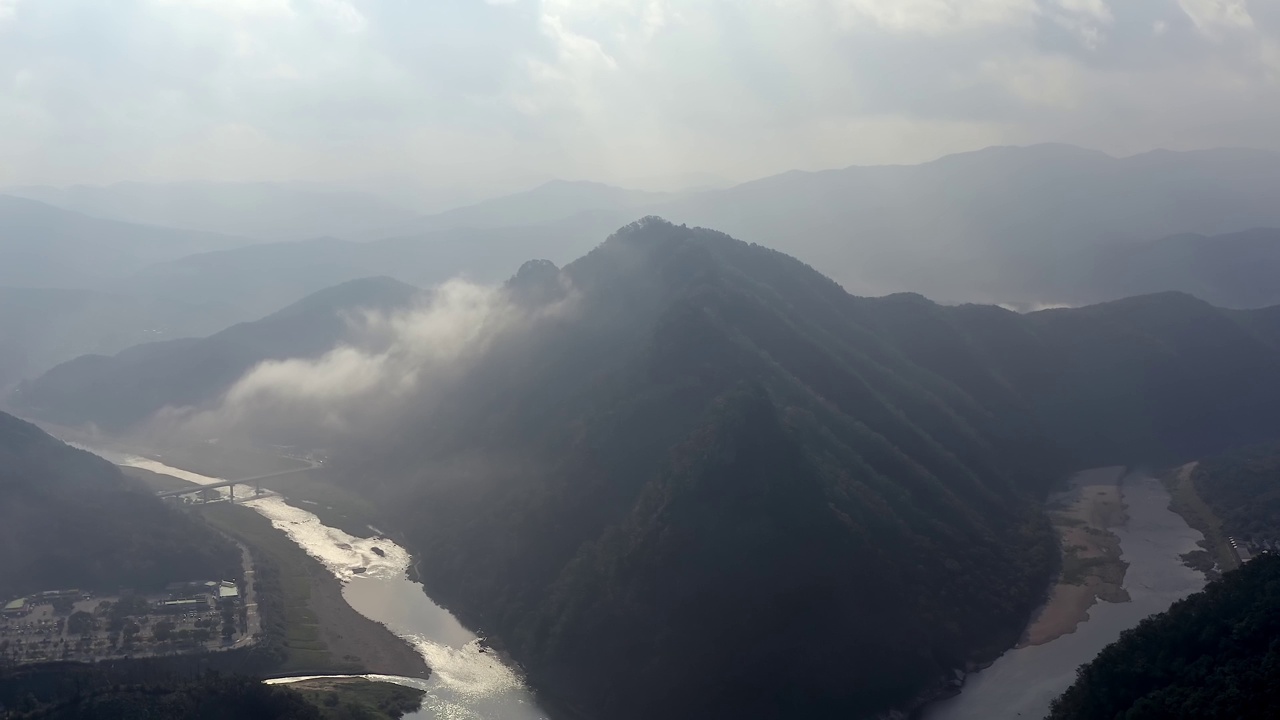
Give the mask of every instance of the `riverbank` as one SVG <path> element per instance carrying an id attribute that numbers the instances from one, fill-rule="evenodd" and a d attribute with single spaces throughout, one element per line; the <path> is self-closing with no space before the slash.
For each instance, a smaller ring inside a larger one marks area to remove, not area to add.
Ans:
<path id="1" fill-rule="evenodd" d="M 1112 603 L 1127 602 L 1130 598 L 1123 585 L 1127 564 L 1121 558 L 1120 540 L 1112 529 L 1123 525 L 1127 520 L 1120 484 L 1125 472 L 1121 466 L 1081 472 L 1072 478 L 1070 489 L 1051 500 L 1048 514 L 1058 535 L 1062 554 L 1062 568 L 1046 603 L 1027 628 L 1019 647 L 1042 645 L 1072 632 L 1089 617 L 1089 611 L 1099 599 Z"/>
<path id="2" fill-rule="evenodd" d="M 211 525 L 249 547 L 259 567 L 258 578 L 263 626 L 283 652 L 278 674 L 371 673 L 427 678 L 431 672 L 420 653 L 385 627 L 354 611 L 342 595 L 342 583 L 324 566 L 289 539 L 287 535 L 249 507 L 216 502 L 197 509 Z M 123 466 L 122 471 L 158 490 L 178 489 L 198 484 L 187 480 L 141 468 Z"/>
<path id="3" fill-rule="evenodd" d="M 425 692 L 419 689 L 357 677 L 331 677 L 327 678 L 311 678 L 283 685 L 302 694 L 304 698 L 320 709 L 326 718 L 363 718 L 369 720 L 398 720 L 408 714 L 417 712 L 421 707 Z"/>
<path id="4" fill-rule="evenodd" d="M 1184 554 L 1196 549 L 1203 536 L 1170 509 L 1170 495 L 1160 480 L 1141 472 L 1127 474 L 1119 485 L 1122 504 L 1100 503 L 1096 517 L 1101 525 L 1122 511 L 1125 521 L 1107 531 L 1118 538 L 1125 566 L 1123 581 L 1129 602 L 1095 602 L 1072 631 L 1042 645 L 1025 644 L 1004 654 L 989 667 L 966 677 L 960 695 L 934 704 L 923 713 L 924 720 L 989 720 L 993 718 L 1044 718 L 1053 700 L 1075 681 L 1077 668 L 1093 659 L 1104 648 L 1151 615 L 1167 610 L 1172 604 L 1204 588 L 1205 575 L 1185 565 Z M 1082 497 L 1105 498 L 1086 488 L 1101 476 L 1080 478 L 1068 492 L 1059 496 L 1053 510 L 1068 510 Z M 1107 472 L 1105 486 L 1112 487 L 1117 472 Z"/>
<path id="5" fill-rule="evenodd" d="M 1199 463 L 1191 462 L 1165 474 L 1162 479 L 1171 496 L 1170 509 L 1179 515 L 1193 528 L 1201 532 L 1205 539 L 1200 543 L 1204 554 L 1188 553 L 1184 560 L 1189 566 L 1207 573 L 1213 577 L 1239 567 L 1239 557 L 1230 545 L 1222 528 L 1222 522 L 1200 496 L 1194 485 L 1193 477 Z"/>
<path id="6" fill-rule="evenodd" d="M 251 509 L 227 503 L 217 503 L 202 508 L 200 512 L 215 526 L 249 546 L 260 566 L 259 574 L 264 585 L 274 587 L 276 597 L 262 597 L 264 624 L 270 622 L 272 612 L 278 617 L 278 626 L 272 629 L 281 636 L 285 657 L 280 669 L 281 674 L 314 673 L 350 673 L 363 672 L 424 678 L 431 674 L 427 664 L 416 650 L 381 624 L 368 619 L 351 608 L 343 596 L 341 582 L 326 568 L 291 541 L 285 534 Z M 274 577 L 266 577 L 274 570 Z"/>

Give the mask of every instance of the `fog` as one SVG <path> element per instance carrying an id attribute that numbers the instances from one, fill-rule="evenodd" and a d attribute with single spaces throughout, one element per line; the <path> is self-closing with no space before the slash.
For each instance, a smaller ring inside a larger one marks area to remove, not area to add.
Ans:
<path id="1" fill-rule="evenodd" d="M 366 436 L 397 422 L 408 408 L 422 414 L 497 342 L 514 339 L 521 333 L 533 331 L 541 320 L 573 314 L 577 297 L 566 285 L 562 299 L 535 307 L 517 301 L 508 287 L 479 284 L 455 277 L 426 293 L 414 308 L 390 312 L 356 311 L 345 314 L 348 339 L 319 357 L 270 360 L 259 363 L 232 384 L 212 406 L 162 408 L 148 428 L 153 441 L 170 442 L 176 439 L 238 438 L 242 440 L 267 437 L 314 442 L 327 438 Z"/>

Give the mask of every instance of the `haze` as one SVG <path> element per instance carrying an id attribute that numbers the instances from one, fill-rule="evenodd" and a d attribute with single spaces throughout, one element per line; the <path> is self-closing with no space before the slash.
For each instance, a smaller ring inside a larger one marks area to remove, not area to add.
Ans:
<path id="1" fill-rule="evenodd" d="M 686 0 L 120 0 L 0 0 L 0 185 L 197 180 L 332 183 L 389 193 L 423 211 L 525 188 L 556 176 L 667 190 L 742 181 L 788 170 L 921 161 L 990 145 L 1063 141 L 1122 155 L 1148 150 L 1243 146 L 1279 149 L 1280 5 L 1247 0 Z"/>
<path id="2" fill-rule="evenodd" d="M 1280 701 L 1280 346 L 1280 0 L 0 0 L 0 716 L 6 719 L 482 720 L 1271 720 Z"/>

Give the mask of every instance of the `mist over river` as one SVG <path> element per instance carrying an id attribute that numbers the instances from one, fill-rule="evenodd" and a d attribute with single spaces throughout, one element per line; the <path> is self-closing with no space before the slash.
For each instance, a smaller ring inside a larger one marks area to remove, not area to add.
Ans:
<path id="1" fill-rule="evenodd" d="M 243 502 L 264 517 L 344 582 L 343 597 L 357 612 L 388 627 L 395 634 L 405 639 L 423 656 L 433 672 L 429 680 L 369 676 L 426 690 L 422 709 L 406 718 L 453 720 L 546 720 L 518 673 L 491 651 L 485 650 L 477 636 L 460 624 L 452 614 L 432 602 L 421 585 L 408 579 L 411 553 L 384 537 L 360 538 L 325 525 L 312 513 L 290 505 L 277 495 Z M 198 484 L 211 484 L 223 481 L 135 455 L 85 448 L 118 464 L 170 475 Z"/>
<path id="2" fill-rule="evenodd" d="M 1121 491 L 1129 520 L 1112 530 L 1120 539 L 1122 558 L 1128 565 L 1123 584 L 1132 600 L 1121 604 L 1101 601 L 1089 610 L 1089 617 L 1072 632 L 1042 645 L 1010 649 L 991 666 L 967 678 L 961 694 L 934 704 L 923 713 L 924 720 L 995 720 L 1016 719 L 1041 720 L 1048 712 L 1051 701 L 1073 683 L 1077 667 L 1092 660 L 1102 648 L 1118 639 L 1122 631 L 1136 626 L 1144 617 L 1164 611 L 1176 601 L 1202 590 L 1206 583 L 1204 574 L 1186 566 L 1181 555 L 1201 548 L 1196 544 L 1204 537 L 1169 508 L 1170 497 L 1160 481 L 1144 473 L 1131 473 L 1122 480 Z"/>

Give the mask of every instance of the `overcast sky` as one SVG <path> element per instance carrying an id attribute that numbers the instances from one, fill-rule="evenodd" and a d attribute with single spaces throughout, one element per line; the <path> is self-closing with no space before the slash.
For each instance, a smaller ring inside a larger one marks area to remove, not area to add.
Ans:
<path id="1" fill-rule="evenodd" d="M 0 0 L 0 184 L 189 179 L 411 180 L 427 188 L 451 182 L 495 190 L 551 176 L 628 183 L 708 174 L 738 181 L 790 169 L 917 161 L 988 145 L 1061 140 L 1123 154 L 1157 147 L 1280 146 L 1280 0 Z"/>

